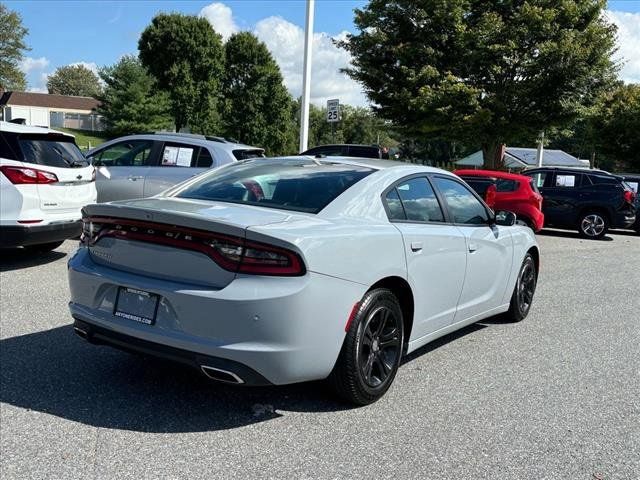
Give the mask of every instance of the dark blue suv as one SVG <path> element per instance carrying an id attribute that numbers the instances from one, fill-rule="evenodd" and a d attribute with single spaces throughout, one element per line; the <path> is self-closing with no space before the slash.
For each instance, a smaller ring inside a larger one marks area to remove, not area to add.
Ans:
<path id="1" fill-rule="evenodd" d="M 523 174 L 532 177 L 543 198 L 542 210 L 545 216 L 545 226 L 579 231 L 582 236 L 595 239 L 602 238 L 610 228 L 630 228 L 636 221 L 635 194 L 622 177 L 598 170 L 543 167 L 524 171 Z"/>

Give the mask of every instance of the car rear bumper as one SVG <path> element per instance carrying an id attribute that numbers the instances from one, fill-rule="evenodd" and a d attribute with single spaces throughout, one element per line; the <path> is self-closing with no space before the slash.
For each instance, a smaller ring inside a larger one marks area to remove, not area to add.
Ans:
<path id="1" fill-rule="evenodd" d="M 617 212 L 612 221 L 611 228 L 619 228 L 624 229 L 629 228 L 633 228 L 633 226 L 636 222 L 636 212 L 632 209 Z"/>
<path id="2" fill-rule="evenodd" d="M 238 276 L 224 288 L 216 289 L 140 275 L 101 265 L 92 260 L 87 248 L 82 247 L 69 259 L 70 310 L 73 317 L 94 341 L 174 359 L 200 367 L 204 365 L 234 373 L 246 384 L 285 384 L 326 378 L 332 370 L 344 340 L 344 327 L 353 306 L 367 290 L 366 286 L 311 272 L 302 277 L 282 277 Z M 128 287 L 160 295 L 160 300 L 154 325 L 148 325 L 114 315 L 118 287 Z"/>
<path id="3" fill-rule="evenodd" d="M 43 225 L 23 226 L 0 226 L 0 246 L 5 247 L 12 247 L 34 245 L 62 241 L 79 236 L 82 228 L 82 223 L 80 220 Z"/>

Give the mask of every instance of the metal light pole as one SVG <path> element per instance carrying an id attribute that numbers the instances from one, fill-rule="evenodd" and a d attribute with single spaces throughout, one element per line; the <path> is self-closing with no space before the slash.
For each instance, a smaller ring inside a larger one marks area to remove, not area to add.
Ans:
<path id="1" fill-rule="evenodd" d="M 300 136 L 299 152 L 307 151 L 308 143 L 309 113 L 310 93 L 311 67 L 311 60 L 313 33 L 314 7 L 314 0 L 307 0 L 306 11 L 305 36 L 304 55 L 303 80 L 301 107 Z"/>
<path id="2" fill-rule="evenodd" d="M 542 131 L 541 134 L 537 150 L 536 159 L 536 163 L 537 167 L 542 167 L 544 152 L 544 131 Z"/>

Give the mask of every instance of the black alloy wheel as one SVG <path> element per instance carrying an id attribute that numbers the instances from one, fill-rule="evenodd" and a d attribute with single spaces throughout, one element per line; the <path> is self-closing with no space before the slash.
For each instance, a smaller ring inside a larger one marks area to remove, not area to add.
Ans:
<path id="1" fill-rule="evenodd" d="M 402 358 L 404 343 L 404 328 L 402 311 L 395 295 L 389 289 L 379 288 L 367 292 L 360 303 L 348 329 L 342 348 L 335 366 L 328 380 L 338 395 L 348 402 L 359 405 L 366 405 L 374 402 L 383 396 L 393 382 Z"/>
<path id="2" fill-rule="evenodd" d="M 531 307 L 537 284 L 537 271 L 534 259 L 530 253 L 527 253 L 520 268 L 507 316 L 512 321 L 517 322 L 522 320 L 527 317 Z"/>

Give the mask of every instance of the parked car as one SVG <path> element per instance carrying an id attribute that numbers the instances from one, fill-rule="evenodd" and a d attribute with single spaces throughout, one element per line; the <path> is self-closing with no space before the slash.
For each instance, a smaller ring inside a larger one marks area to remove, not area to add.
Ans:
<path id="1" fill-rule="evenodd" d="M 530 227 L 536 232 L 540 231 L 544 224 L 544 215 L 541 210 L 543 199 L 532 179 L 527 176 L 498 171 L 480 170 L 457 170 L 453 172 L 464 180 L 481 195 L 485 196 L 486 203 L 493 209 L 511 211 L 515 213 L 519 222 Z"/>
<path id="2" fill-rule="evenodd" d="M 83 235 L 79 249 L 69 261 L 70 305 L 76 333 L 89 341 L 163 356 L 191 364 L 215 380 L 248 385 L 283 384 L 328 378 L 341 397 L 357 404 L 370 404 L 387 391 L 404 355 L 441 336 L 492 315 L 504 312 L 515 322 L 528 315 L 537 282 L 539 251 L 532 230 L 516 225 L 513 212 L 493 213 L 463 181 L 446 171 L 416 165 L 375 160 L 315 159 L 298 156 L 248 161 L 211 171 L 153 198 L 92 205 L 85 208 Z"/>
<path id="3" fill-rule="evenodd" d="M 583 237 L 595 239 L 602 238 L 610 228 L 629 228 L 635 221 L 634 195 L 629 186 L 624 183 L 622 177 L 596 170 L 563 168 L 544 167 L 524 171 L 523 174 L 532 178 L 543 197 L 542 210 L 545 216 L 545 225 L 564 229 L 577 230 Z"/>
<path id="4" fill-rule="evenodd" d="M 155 195 L 191 177 L 207 170 L 239 160 L 264 156 L 264 149 L 231 142 L 223 138 L 191 134 L 161 132 L 126 136 L 109 141 L 89 151 L 86 155 L 97 168 L 98 202 L 105 202 L 126 199 L 143 198 Z"/>
<path id="5" fill-rule="evenodd" d="M 81 208 L 96 201 L 95 171 L 77 147 L 73 136 L 46 128 L 32 127 L 6 122 L 0 122 L 0 247 L 24 247 L 31 250 L 48 251 L 56 248 L 66 239 L 79 236 L 81 231 Z"/>
<path id="6" fill-rule="evenodd" d="M 640 187 L 639 189 L 640 181 L 640 174 L 621 174 L 625 182 L 634 193 L 634 205 L 636 209 L 636 221 L 631 227 L 640 235 Z"/>
<path id="7" fill-rule="evenodd" d="M 346 157 L 353 157 L 378 159 L 389 158 L 389 153 L 381 147 L 377 145 L 343 144 L 333 144 L 329 145 L 324 145 L 316 146 L 299 154 L 303 155 L 325 157 L 333 157 L 337 156 Z"/>

